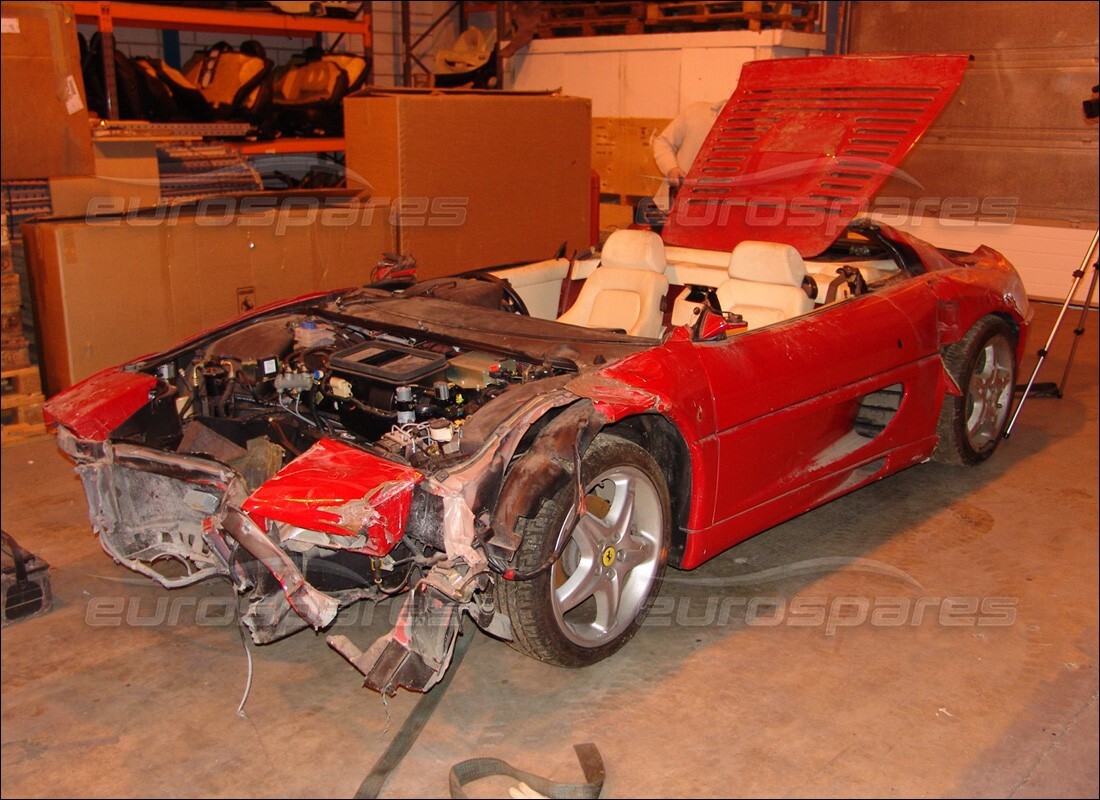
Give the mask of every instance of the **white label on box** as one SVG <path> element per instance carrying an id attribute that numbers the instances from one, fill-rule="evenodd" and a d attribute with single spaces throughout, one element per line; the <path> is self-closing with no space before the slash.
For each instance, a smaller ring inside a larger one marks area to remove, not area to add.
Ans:
<path id="1" fill-rule="evenodd" d="M 2 18 L 0 21 L 0 31 L 4 34 L 20 34 L 20 22 L 18 18 Z"/>
<path id="2" fill-rule="evenodd" d="M 65 105 L 67 110 L 70 115 L 75 113 L 84 108 L 84 104 L 81 98 L 74 76 L 70 75 L 66 77 L 65 88 Z"/>

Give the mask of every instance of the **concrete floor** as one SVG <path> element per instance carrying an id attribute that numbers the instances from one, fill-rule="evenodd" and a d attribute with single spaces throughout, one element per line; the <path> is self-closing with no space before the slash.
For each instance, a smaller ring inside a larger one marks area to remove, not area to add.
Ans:
<path id="1" fill-rule="evenodd" d="M 451 763 L 487 754 L 560 780 L 580 780 L 571 745 L 589 740 L 601 747 L 607 766 L 606 797 L 678 796 L 1097 797 L 1098 403 L 1097 315 L 1092 313 L 1066 399 L 1030 399 L 1014 435 L 987 464 L 970 470 L 923 464 L 759 535 L 692 573 L 671 573 L 647 626 L 620 654 L 586 671 L 566 671 L 537 662 L 479 634 L 445 699 L 383 794 L 392 797 L 444 796 Z M 360 687 L 359 677 L 313 633 L 252 650 L 256 669 L 244 719 L 235 714 L 246 679 L 246 662 L 227 584 L 216 582 L 170 593 L 110 562 L 91 534 L 78 481 L 48 440 L 3 450 L 3 527 L 53 565 L 54 612 L 2 630 L 2 795 L 15 796 L 350 796 L 418 699 L 405 693 L 387 703 Z M 386 629 L 392 607 L 364 608 L 341 628 L 363 647 Z M 1040 379 L 1058 378 L 1075 316 L 1068 320 Z M 1047 338 L 1057 307 L 1040 305 L 1031 353 Z M 508 781 L 493 779 L 471 787 L 482 796 L 507 796 Z"/>

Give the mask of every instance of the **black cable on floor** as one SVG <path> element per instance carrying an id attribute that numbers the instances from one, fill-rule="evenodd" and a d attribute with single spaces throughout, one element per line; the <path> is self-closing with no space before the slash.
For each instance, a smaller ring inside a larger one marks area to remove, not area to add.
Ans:
<path id="1" fill-rule="evenodd" d="M 413 745 L 442 699 L 475 635 L 472 630 L 459 635 L 454 650 L 452 660 L 444 676 L 437 685 L 423 695 L 386 750 L 379 758 L 362 782 L 354 796 L 358 800 L 377 798 L 392 773 L 398 766 Z"/>

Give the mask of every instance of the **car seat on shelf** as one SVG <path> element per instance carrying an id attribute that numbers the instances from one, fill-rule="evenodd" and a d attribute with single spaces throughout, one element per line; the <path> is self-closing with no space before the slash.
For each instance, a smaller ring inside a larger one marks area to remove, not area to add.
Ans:
<path id="1" fill-rule="evenodd" d="M 316 48 L 310 48 L 274 73 L 272 101 L 276 117 L 274 127 L 284 135 L 342 135 L 342 101 L 347 94 L 360 88 L 365 82 L 369 73 L 367 61 L 363 57 L 349 54 L 327 54 Z"/>
<path id="2" fill-rule="evenodd" d="M 610 235 L 603 247 L 600 264 L 586 279 L 574 304 L 560 317 L 559 321 L 591 328 L 620 329 L 631 335 L 658 339 L 662 332 L 662 302 L 670 286 L 665 275 L 666 261 L 663 242 L 659 236 L 651 231 L 633 230 L 617 230 Z"/>
<path id="3" fill-rule="evenodd" d="M 269 106 L 271 98 L 271 83 L 267 80 L 272 68 L 272 62 L 267 58 L 263 46 L 253 40 L 247 40 L 236 50 L 225 42 L 220 42 L 204 50 L 198 51 L 184 66 L 182 71 L 188 80 L 197 87 L 208 103 L 214 118 L 255 120 L 262 116 Z"/>
<path id="4" fill-rule="evenodd" d="M 434 86 L 448 88 L 471 86 L 475 88 L 495 88 L 495 66 L 492 62 L 492 57 L 496 50 L 497 38 L 495 29 L 482 30 L 476 27 L 469 27 L 461 34 L 451 48 L 438 51 L 435 55 L 435 62 L 432 79 Z"/>
<path id="5" fill-rule="evenodd" d="M 181 72 L 161 60 L 143 56 L 139 56 L 132 59 L 149 90 L 151 96 L 155 97 L 157 106 L 154 112 L 158 119 L 204 121 L 210 118 L 210 107 L 199 88 L 194 84 Z"/>
<path id="6" fill-rule="evenodd" d="M 811 310 L 815 304 L 811 296 L 817 291 L 807 291 L 807 273 L 805 263 L 796 249 L 789 245 L 762 241 L 742 241 L 732 251 L 728 270 L 729 278 L 717 287 L 716 294 L 722 311 L 740 314 L 748 324 L 750 330 L 797 316 Z"/>
<path id="7" fill-rule="evenodd" d="M 146 109 L 149 103 L 143 83 L 132 61 L 120 50 L 114 49 L 114 60 L 116 111 L 119 119 L 148 119 Z M 82 76 L 84 80 L 86 97 L 89 109 L 104 119 L 109 117 L 108 100 L 103 71 L 103 37 L 97 31 L 88 42 L 80 33 L 78 40 L 80 48 Z"/>
<path id="8" fill-rule="evenodd" d="M 364 56 L 345 53 L 327 53 L 322 56 L 324 62 L 334 63 L 346 72 L 348 76 L 348 85 L 346 93 L 357 91 L 364 86 L 369 77 L 369 69 L 370 65 Z"/>
<path id="9" fill-rule="evenodd" d="M 130 58 L 117 48 L 114 52 L 114 59 L 116 110 L 120 119 L 131 120 L 141 119 L 158 122 L 193 121 L 204 121 L 210 118 L 209 105 L 198 88 L 180 72 L 158 59 L 142 56 Z M 79 35 L 82 69 L 89 108 L 105 120 L 109 115 L 103 72 L 102 36 L 96 32 L 89 42 Z"/>

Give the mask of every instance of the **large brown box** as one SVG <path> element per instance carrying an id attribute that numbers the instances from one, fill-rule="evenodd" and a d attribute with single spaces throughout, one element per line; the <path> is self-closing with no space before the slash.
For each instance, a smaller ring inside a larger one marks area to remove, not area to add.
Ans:
<path id="1" fill-rule="evenodd" d="M 500 92 L 479 93 L 370 89 L 344 100 L 346 159 L 349 184 L 367 188 L 374 199 L 393 204 L 400 251 L 417 258 L 419 279 L 441 276 L 476 268 L 551 258 L 564 242 L 569 253 L 590 246 L 591 141 L 590 137 L 591 101 L 585 98 Z"/>
<path id="2" fill-rule="evenodd" d="M 593 169 L 600 175 L 600 193 L 636 196 L 652 196 L 661 188 L 663 177 L 654 160 L 652 142 L 667 126 L 671 120 L 660 118 L 594 118 L 592 130 Z"/>
<path id="3" fill-rule="evenodd" d="M 60 3 L 42 2 L 2 2 L 0 6 L 3 27 L 0 36 L 0 122 L 2 129 L 0 140 L 0 175 L 5 180 L 32 179 L 93 174 L 94 166 L 88 113 L 80 65 L 76 20 L 71 7 Z"/>
<path id="4" fill-rule="evenodd" d="M 367 284 L 383 253 L 394 250 L 387 210 L 365 202 L 309 209 L 304 202 L 273 207 L 261 196 L 253 198 L 219 198 L 201 212 L 169 212 L 82 220 L 39 220 L 23 225 L 37 317 L 40 353 L 49 395 L 104 368 L 166 348 L 191 335 L 217 325 L 260 305 L 317 291 Z"/>

